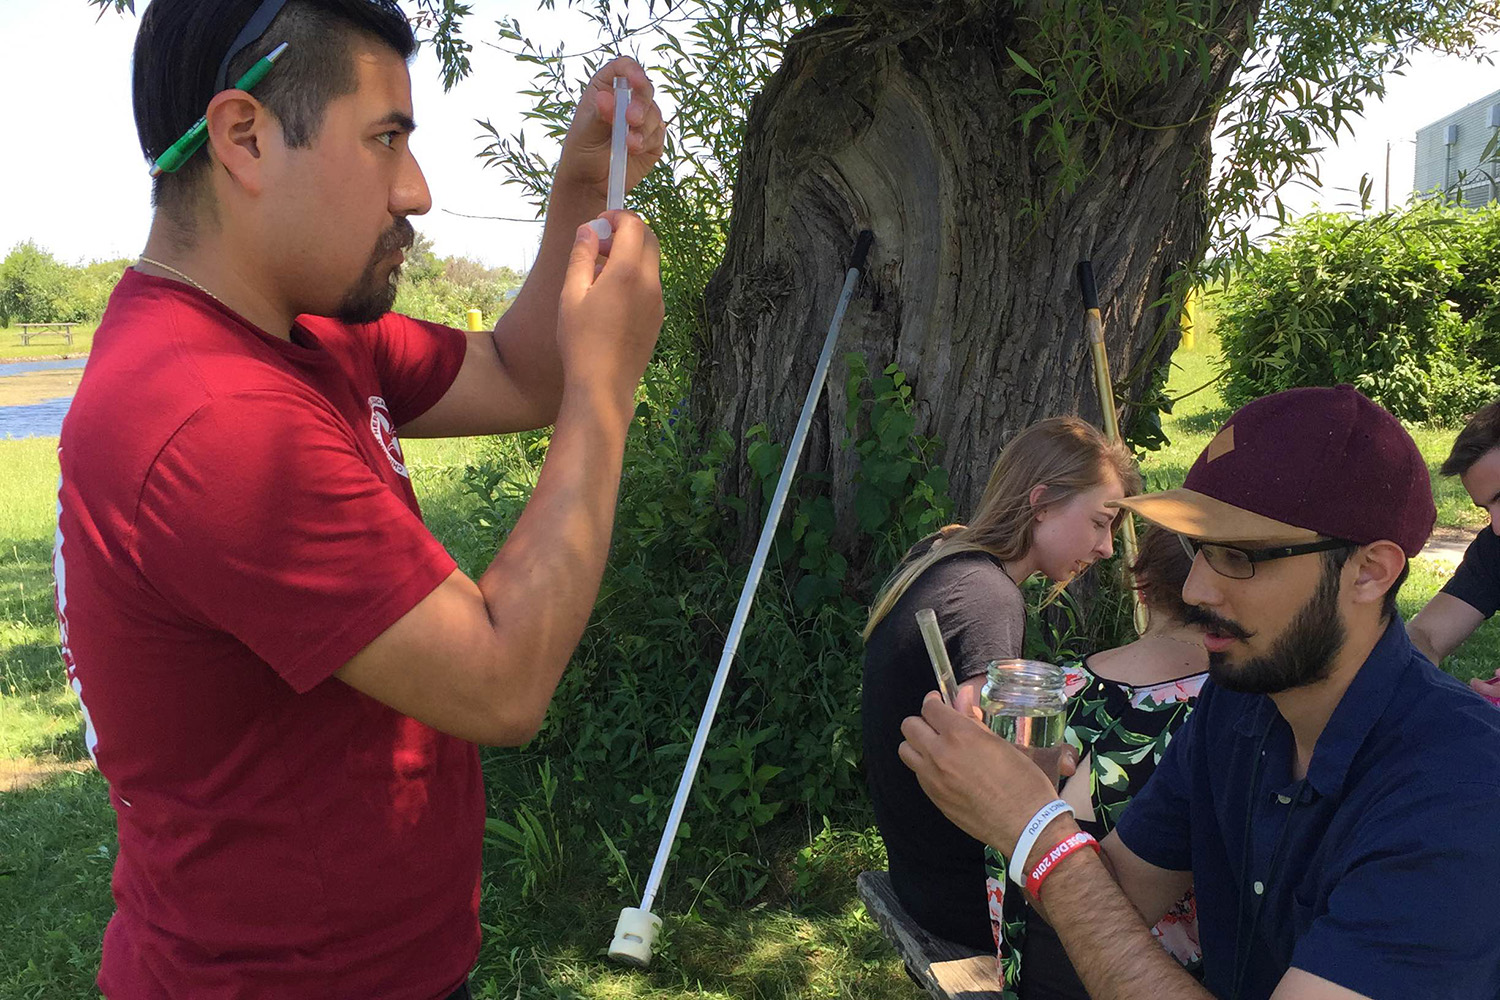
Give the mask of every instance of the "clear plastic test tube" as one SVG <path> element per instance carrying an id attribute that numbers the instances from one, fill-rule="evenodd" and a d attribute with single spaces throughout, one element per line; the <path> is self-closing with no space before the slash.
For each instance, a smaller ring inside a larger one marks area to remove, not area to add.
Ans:
<path id="1" fill-rule="evenodd" d="M 628 80 L 620 75 L 613 78 L 615 103 L 611 147 L 609 178 L 606 209 L 619 210 L 624 208 L 626 166 L 628 157 L 627 148 L 628 126 L 626 116 L 632 93 Z"/>

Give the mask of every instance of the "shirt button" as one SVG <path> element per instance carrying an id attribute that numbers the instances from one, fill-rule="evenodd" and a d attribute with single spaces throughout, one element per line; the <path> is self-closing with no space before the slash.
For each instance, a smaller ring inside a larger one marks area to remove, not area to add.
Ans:
<path id="1" fill-rule="evenodd" d="M 1258 896 L 1263 895 L 1264 889 L 1264 884 L 1260 881 L 1255 881 L 1252 886 L 1254 893 Z"/>
<path id="2" fill-rule="evenodd" d="M 1277 794 L 1277 801 L 1282 805 L 1288 804 L 1292 801 L 1289 796 L 1282 794 Z"/>

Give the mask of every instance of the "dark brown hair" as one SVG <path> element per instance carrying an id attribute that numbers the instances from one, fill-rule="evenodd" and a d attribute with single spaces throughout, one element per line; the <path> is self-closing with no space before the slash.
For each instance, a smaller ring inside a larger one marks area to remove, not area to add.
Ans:
<path id="1" fill-rule="evenodd" d="M 1482 408 L 1473 415 L 1457 437 L 1449 455 L 1440 468 L 1440 474 L 1447 476 L 1462 476 L 1488 451 L 1500 445 L 1500 400 Z"/>
<path id="2" fill-rule="evenodd" d="M 254 95 L 280 123 L 288 147 L 308 147 L 317 136 L 328 102 L 354 91 L 357 85 L 351 42 L 358 34 L 379 40 L 409 61 L 417 49 L 411 26 L 392 0 L 290 0 L 261 37 L 230 62 L 229 85 L 282 41 L 292 45 Z M 134 47 L 133 96 L 138 139 L 148 160 L 154 161 L 202 115 L 214 93 L 217 70 L 236 35 L 257 8 L 260 0 L 154 0 L 143 14 Z M 208 175 L 209 152 L 204 148 L 193 155 L 176 174 L 163 174 L 154 180 L 152 201 L 181 225 L 191 227 L 190 212 L 201 180 Z"/>
<path id="3" fill-rule="evenodd" d="M 1192 562 L 1175 533 L 1161 527 L 1150 527 L 1141 538 L 1137 557 L 1131 568 L 1135 579 L 1134 585 L 1151 613 L 1163 615 L 1178 623 L 1188 621 L 1188 607 L 1182 598 L 1182 590 L 1192 567 Z"/>

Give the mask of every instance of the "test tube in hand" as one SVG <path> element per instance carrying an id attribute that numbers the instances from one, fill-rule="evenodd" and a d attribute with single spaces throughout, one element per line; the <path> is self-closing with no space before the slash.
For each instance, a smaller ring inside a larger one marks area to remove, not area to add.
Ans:
<path id="1" fill-rule="evenodd" d="M 625 116 L 633 93 L 626 77 L 617 76 L 612 80 L 615 103 L 612 131 L 606 210 L 619 210 L 624 208 L 625 180 L 628 156 L 627 141 L 629 127 Z M 612 228 L 607 220 L 597 219 L 590 223 L 603 241 L 612 237 Z"/>
<path id="2" fill-rule="evenodd" d="M 957 682 L 935 614 L 933 609 L 925 608 L 917 611 L 915 617 L 925 643 L 934 671 L 942 698 L 951 707 L 957 704 Z"/>

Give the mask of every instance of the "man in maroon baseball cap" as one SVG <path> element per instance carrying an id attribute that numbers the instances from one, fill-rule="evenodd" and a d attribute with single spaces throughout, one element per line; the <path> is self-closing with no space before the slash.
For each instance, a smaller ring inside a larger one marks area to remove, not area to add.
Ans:
<path id="1" fill-rule="evenodd" d="M 1370 647 L 1396 611 L 1396 595 L 1407 574 L 1407 560 L 1419 553 L 1430 535 L 1436 517 L 1427 466 L 1412 438 L 1392 415 L 1348 386 L 1289 390 L 1254 401 L 1235 413 L 1200 455 L 1180 489 L 1127 498 L 1118 504 L 1178 534 L 1191 554 L 1201 554 L 1212 573 L 1194 572 L 1184 587 L 1184 598 L 1205 630 L 1212 678 L 1222 687 L 1264 695 L 1301 687 L 1323 678 L 1333 667 L 1332 652 L 1344 644 L 1346 623 L 1338 612 L 1339 573 L 1357 553 L 1359 598 L 1370 604 L 1371 587 L 1383 584 Z M 1319 560 L 1302 559 L 1261 569 L 1263 564 L 1323 552 L 1321 583 L 1287 629 L 1275 634 L 1233 616 L 1240 612 L 1223 592 L 1247 589 L 1220 580 L 1262 581 L 1248 589 L 1277 599 L 1263 608 L 1271 620 L 1279 620 L 1299 590 L 1288 579 L 1273 587 L 1266 582 L 1316 571 Z M 1310 755 L 1317 733 L 1309 731 L 1306 749 Z"/>
<path id="2" fill-rule="evenodd" d="M 1171 1000 L 1212 996 L 1229 1000 L 1334 1000 L 1433 997 L 1492 1000 L 1500 994 L 1500 909 L 1492 902 L 1500 874 L 1500 715 L 1414 650 L 1395 606 L 1395 595 L 1436 520 L 1428 474 L 1417 447 L 1395 418 L 1349 386 L 1289 390 L 1250 403 L 1232 416 L 1196 461 L 1181 489 L 1123 499 L 1119 505 L 1180 536 L 1195 560 L 1182 594 L 1204 631 L 1212 672 L 1193 716 L 1166 748 L 1142 747 L 1160 757 L 1159 767 L 1096 854 L 1056 799 L 1054 784 L 1026 755 L 934 697 L 905 725 L 902 755 L 930 796 L 959 826 L 1007 854 L 1021 850 L 1025 880 L 1093 996 Z M 1191 884 L 1196 892 L 1205 978 L 1198 986 L 1146 931 Z"/>

